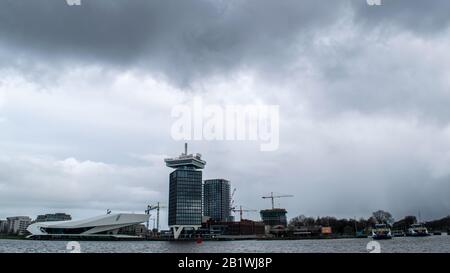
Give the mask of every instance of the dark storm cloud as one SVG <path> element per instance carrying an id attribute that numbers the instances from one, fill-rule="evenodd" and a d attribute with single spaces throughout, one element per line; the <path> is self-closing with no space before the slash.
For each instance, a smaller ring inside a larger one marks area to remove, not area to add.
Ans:
<path id="1" fill-rule="evenodd" d="M 280 152 L 262 155 L 246 145 L 242 148 L 233 143 L 203 142 L 194 149 L 204 154 L 209 166 L 204 172 L 209 178 L 229 176 L 248 206 L 263 208 L 268 205 L 261 197 L 271 190 L 294 194 L 296 198 L 282 201 L 291 214 L 366 216 L 373 210 L 381 208 L 403 215 L 427 208 L 429 218 L 445 215 L 449 208 L 450 150 L 448 122 L 450 118 L 448 31 L 450 1 L 382 0 L 382 7 L 368 6 L 365 0 L 320 1 L 314 0 L 248 0 L 178 0 L 82 0 L 82 6 L 67 6 L 64 0 L 0 0 L 0 129 L 0 146 L 3 154 L 13 153 L 13 159 L 0 159 L 4 172 L 0 172 L 1 206 L 17 206 L 24 190 L 32 202 L 49 207 L 60 202 L 59 196 L 77 187 L 80 191 L 72 203 L 74 207 L 86 207 L 86 201 L 98 199 L 104 202 L 97 207 L 107 207 L 117 199 L 117 192 L 125 191 L 128 201 L 142 187 L 160 199 L 167 195 L 167 171 L 160 157 L 152 164 L 160 169 L 135 169 L 113 164 L 135 165 L 125 154 L 177 154 L 178 149 L 169 136 L 170 108 L 190 85 L 203 80 L 212 102 L 226 92 L 230 103 L 247 103 L 249 98 L 280 105 L 282 119 Z M 242 72 L 249 82 L 226 78 L 228 73 Z M 38 160 L 34 154 L 54 154 L 49 160 Z M 150 72 L 150 77 L 137 73 L 126 73 L 126 69 Z M 112 180 L 128 189 L 106 187 Z M 144 207 L 147 197 L 143 196 L 135 205 Z M 31 154 L 30 159 L 15 156 L 22 153 Z M 40 88 L 39 83 L 44 80 L 48 88 Z M 217 146 L 224 149 L 222 155 L 216 151 Z M 104 192 L 103 196 L 92 196 L 98 191 Z M 437 124 L 428 118 L 444 121 Z M 215 80 L 215 74 L 226 77 Z M 35 78 L 23 80 L 28 74 Z"/>
<path id="2" fill-rule="evenodd" d="M 73 61 L 85 63 L 106 62 L 114 65 L 130 67 L 143 67 L 167 76 L 178 83 L 189 83 L 193 78 L 216 72 L 226 72 L 239 65 L 254 66 L 276 66 L 279 70 L 291 57 L 291 48 L 300 35 L 306 35 L 312 26 L 319 27 L 332 23 L 339 17 L 341 6 L 337 1 L 328 2 L 306 1 L 208 1 L 204 0 L 172 1 L 159 1 L 137 0 L 123 1 L 101 0 L 85 0 L 80 7 L 68 7 L 63 0 L 51 0 L 35 1 L 16 0 L 3 2 L 0 12 L 0 40 L 2 46 L 14 47 L 13 55 L 29 59 L 38 56 L 49 62 Z"/>
<path id="3" fill-rule="evenodd" d="M 384 27 L 399 27 L 403 29 L 423 35 L 434 34 L 447 28 L 450 21 L 448 14 L 450 7 L 450 2 L 446 0 L 435 0 L 431 1 L 415 0 L 382 0 L 382 6 L 376 7 L 367 5 L 364 1 L 352 1 L 353 7 L 355 11 L 355 19 L 357 23 L 365 24 L 369 27 L 383 26 Z"/>
<path id="4" fill-rule="evenodd" d="M 382 7 L 371 7 L 363 0 L 329 1 L 298 0 L 278 1 L 237 1 L 186 0 L 182 1 L 164 0 L 83 0 L 81 6 L 67 6 L 64 0 L 11 0 L 2 2 L 0 13 L 0 47 L 9 47 L 8 57 L 16 56 L 9 64 L 32 66 L 36 62 L 44 61 L 54 66 L 63 63 L 105 63 L 119 67 L 144 69 L 165 76 L 178 85 L 189 85 L 193 80 L 213 74 L 224 74 L 240 67 L 250 67 L 273 74 L 284 74 L 287 66 L 298 59 L 299 49 L 310 45 L 314 34 L 319 34 L 325 28 L 333 25 L 350 11 L 354 14 L 355 24 L 370 29 L 381 24 L 404 27 L 414 31 L 434 31 L 445 28 L 448 24 L 447 7 L 450 3 L 446 1 L 431 1 L 385 0 Z"/>

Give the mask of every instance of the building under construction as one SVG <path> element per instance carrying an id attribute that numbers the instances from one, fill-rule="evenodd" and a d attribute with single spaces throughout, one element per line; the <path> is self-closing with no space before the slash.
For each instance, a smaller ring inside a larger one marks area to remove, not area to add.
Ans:
<path id="1" fill-rule="evenodd" d="M 270 227 L 279 226 L 287 227 L 287 219 L 286 215 L 287 213 L 286 209 L 282 208 L 275 208 L 275 206 L 274 199 L 278 198 L 293 197 L 293 195 L 275 195 L 272 191 L 269 196 L 264 196 L 261 198 L 266 199 L 271 199 L 271 203 L 272 207 L 271 209 L 261 210 L 260 212 L 261 218 L 265 225 Z"/>
<path id="2" fill-rule="evenodd" d="M 261 210 L 260 212 L 261 218 L 265 225 L 270 226 L 277 226 L 281 225 L 285 227 L 287 226 L 287 219 L 286 215 L 287 213 L 286 209 L 280 208 L 274 208 L 272 209 Z"/>

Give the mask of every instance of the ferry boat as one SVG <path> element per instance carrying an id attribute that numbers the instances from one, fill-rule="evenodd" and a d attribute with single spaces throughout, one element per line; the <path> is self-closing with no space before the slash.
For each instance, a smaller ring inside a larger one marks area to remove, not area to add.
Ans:
<path id="1" fill-rule="evenodd" d="M 422 237 L 431 235 L 428 231 L 426 227 L 422 224 L 418 223 L 420 224 L 413 224 L 408 230 L 406 234 L 407 236 L 418 237 Z"/>
<path id="2" fill-rule="evenodd" d="M 392 235 L 391 229 L 385 224 L 376 224 L 374 228 L 372 230 L 372 236 L 371 234 L 372 239 L 377 240 L 388 239 L 392 239 L 393 236 Z"/>

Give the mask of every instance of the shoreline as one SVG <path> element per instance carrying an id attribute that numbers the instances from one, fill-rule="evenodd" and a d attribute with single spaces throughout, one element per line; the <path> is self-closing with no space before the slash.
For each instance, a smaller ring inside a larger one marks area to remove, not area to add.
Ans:
<path id="1" fill-rule="evenodd" d="M 247 237 L 249 236 L 237 237 L 239 236 L 234 237 L 204 238 L 198 239 L 200 238 L 180 238 L 176 240 L 172 238 L 132 238 L 134 239 L 126 238 L 120 238 L 90 237 L 92 238 L 84 237 L 78 237 L 80 238 L 72 237 L 35 238 L 35 239 L 27 238 L 23 236 L 0 236 L 0 240 L 11 240 L 34 241 L 90 241 L 105 242 L 103 241 L 112 242 L 119 242 L 146 241 L 150 242 L 152 241 L 159 242 L 163 241 L 172 242 L 198 242 L 200 243 L 206 241 L 291 241 L 314 240 L 331 240 L 354 239 L 371 239 L 371 236 L 364 237 L 337 235 L 338 236 L 314 237 L 284 237 L 280 238 L 274 237 Z M 440 236 L 450 236 L 446 233 L 442 233 L 441 235 L 429 235 L 433 237 Z M 407 237 L 406 235 L 401 237 Z M 394 237 L 397 238 L 402 238 L 400 237 Z"/>

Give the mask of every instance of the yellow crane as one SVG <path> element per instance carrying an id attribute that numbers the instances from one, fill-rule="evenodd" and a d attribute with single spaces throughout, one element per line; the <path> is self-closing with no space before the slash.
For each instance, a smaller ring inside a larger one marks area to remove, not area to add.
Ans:
<path id="1" fill-rule="evenodd" d="M 240 209 L 231 208 L 233 209 L 230 209 L 234 212 L 239 212 L 240 214 L 240 221 L 242 221 L 243 217 L 243 212 L 257 212 L 257 210 L 245 209 L 242 208 L 242 206 L 240 206 Z"/>
<path id="2" fill-rule="evenodd" d="M 151 206 L 153 205 L 148 205 L 146 210 L 145 211 L 146 215 L 147 213 L 149 216 L 151 211 L 156 209 L 157 210 L 156 227 L 157 231 L 159 231 L 159 223 L 160 209 L 162 208 L 166 208 L 165 206 L 161 206 L 159 201 L 158 203 L 157 201 L 157 205 Z M 149 229 L 149 220 L 147 220 L 147 229 Z"/>
<path id="3" fill-rule="evenodd" d="M 275 208 L 274 203 L 274 199 L 278 198 L 293 197 L 295 196 L 291 195 L 274 195 L 273 191 L 272 193 L 271 191 L 270 196 L 264 196 L 261 198 L 266 199 L 271 199 L 272 209 L 274 209 Z"/>

